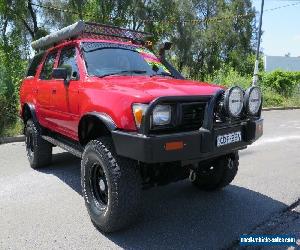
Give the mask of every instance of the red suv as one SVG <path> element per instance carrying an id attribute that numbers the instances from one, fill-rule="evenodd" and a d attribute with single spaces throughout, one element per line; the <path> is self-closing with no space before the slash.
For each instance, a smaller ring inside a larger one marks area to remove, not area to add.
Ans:
<path id="1" fill-rule="evenodd" d="M 239 87 L 225 88 L 215 85 L 185 79 L 165 58 L 165 51 L 171 48 L 171 43 L 165 43 L 159 51 L 159 56 L 154 55 L 151 44 L 145 40 L 149 34 L 116 27 L 81 21 L 33 42 L 32 46 L 37 52 L 29 67 L 27 75 L 22 84 L 20 93 L 21 107 L 20 113 L 25 125 L 26 145 L 27 154 L 31 167 L 36 169 L 51 164 L 53 146 L 58 146 L 81 158 L 81 173 L 82 193 L 92 221 L 103 232 L 111 232 L 127 226 L 136 218 L 139 211 L 141 189 L 187 178 L 197 187 L 202 190 L 214 190 L 227 186 L 234 178 L 238 169 L 238 150 L 244 149 L 262 135 L 261 108 L 262 104 L 260 88 L 252 87 L 245 91 Z"/>

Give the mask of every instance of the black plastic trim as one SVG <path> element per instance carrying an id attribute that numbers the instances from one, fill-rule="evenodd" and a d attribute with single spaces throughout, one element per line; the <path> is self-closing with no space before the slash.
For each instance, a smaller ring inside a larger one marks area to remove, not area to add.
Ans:
<path id="1" fill-rule="evenodd" d="M 171 75 L 177 79 L 179 79 L 184 80 L 185 78 L 182 74 L 173 67 L 165 58 L 161 58 L 161 61 L 164 66 L 166 66 L 166 68 L 170 71 Z"/>
<path id="2" fill-rule="evenodd" d="M 81 119 L 87 116 L 91 116 L 95 117 L 105 124 L 109 131 L 113 131 L 117 129 L 117 127 L 115 123 L 111 117 L 105 113 L 99 112 L 89 112 L 85 114 Z"/>
<path id="3" fill-rule="evenodd" d="M 47 141 L 61 148 L 78 157 L 81 158 L 83 150 L 83 149 L 78 146 L 80 145 L 76 145 L 75 143 L 69 143 L 65 141 L 60 140 L 56 138 L 50 137 L 52 136 L 44 136 L 43 134 L 42 138 Z"/>
<path id="4" fill-rule="evenodd" d="M 259 138 L 262 134 L 263 119 L 252 120 L 222 128 L 213 128 L 212 130 L 202 129 L 196 131 L 159 135 L 145 135 L 134 132 L 127 132 L 116 130 L 112 132 L 112 136 L 116 150 L 119 155 L 147 163 L 154 163 L 178 161 L 187 161 L 196 159 L 200 161 L 204 159 L 208 159 L 216 156 L 243 149 Z M 237 131 L 241 131 L 243 136 L 242 141 L 220 147 L 216 147 L 216 140 L 217 136 Z M 184 146 L 182 149 L 169 151 L 165 149 L 166 142 L 173 142 L 175 141 L 182 141 Z"/>
<path id="5" fill-rule="evenodd" d="M 22 114 L 22 118 L 24 121 L 25 122 L 24 118 L 24 114 L 26 106 L 29 108 L 31 115 L 32 120 L 37 124 L 39 124 L 36 114 L 36 112 L 35 105 L 31 103 L 25 103 L 23 107 Z"/>

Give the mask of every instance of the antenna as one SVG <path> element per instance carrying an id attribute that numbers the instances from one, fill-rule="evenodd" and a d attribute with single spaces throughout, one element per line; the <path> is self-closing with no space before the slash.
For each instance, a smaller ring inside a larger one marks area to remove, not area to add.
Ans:
<path id="1" fill-rule="evenodd" d="M 261 37 L 262 29 L 261 31 L 262 23 L 263 12 L 264 4 L 264 0 L 262 0 L 261 5 L 260 18 L 259 23 L 258 38 L 258 42 L 256 52 L 256 57 L 254 69 L 253 80 L 252 85 L 255 86 L 257 85 L 258 79 L 258 75 L 259 67 L 258 69 L 259 63 L 259 53 Z"/>

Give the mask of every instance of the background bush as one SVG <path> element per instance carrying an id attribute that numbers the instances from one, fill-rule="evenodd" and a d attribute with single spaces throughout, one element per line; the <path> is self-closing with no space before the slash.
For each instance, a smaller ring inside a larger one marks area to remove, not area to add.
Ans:
<path id="1" fill-rule="evenodd" d="M 12 33 L 6 37 L 0 44 L 0 136 L 8 136 L 20 133 L 21 131 L 21 124 L 18 118 L 19 102 L 19 89 L 22 78 L 24 77 L 28 62 L 22 56 L 22 48 L 19 46 L 21 42 L 19 38 L 16 33 Z"/>
<path id="2" fill-rule="evenodd" d="M 300 77 L 300 72 L 289 72 L 278 70 L 271 72 L 262 72 L 259 77 L 259 86 L 261 87 L 263 94 L 263 103 L 264 107 L 289 106 L 300 106 L 300 95 L 299 91 Z M 219 85 L 224 85 L 228 87 L 238 85 L 245 89 L 251 85 L 252 81 L 252 75 L 242 75 L 231 67 L 224 66 L 219 70 L 212 75 L 206 78 L 205 81 L 215 83 Z"/>
<path id="3" fill-rule="evenodd" d="M 245 89 L 249 87 L 251 85 L 252 81 L 252 76 L 248 74 L 244 75 L 243 75 L 234 69 L 235 68 L 229 67 L 224 65 L 221 69 L 217 71 L 212 75 L 208 76 L 204 81 L 209 82 L 224 86 L 229 87 L 236 85 L 237 85 Z"/>
<path id="4" fill-rule="evenodd" d="M 279 70 L 277 70 L 270 73 L 262 73 L 260 78 L 261 78 L 262 89 L 263 88 L 272 90 L 281 95 L 287 98 L 292 96 L 295 92 L 300 83 L 300 72 L 287 72 Z"/>

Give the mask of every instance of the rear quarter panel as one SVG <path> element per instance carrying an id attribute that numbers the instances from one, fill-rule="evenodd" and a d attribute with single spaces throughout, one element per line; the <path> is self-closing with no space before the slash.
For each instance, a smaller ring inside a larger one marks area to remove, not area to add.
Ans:
<path id="1" fill-rule="evenodd" d="M 22 81 L 20 89 L 20 103 L 21 107 L 20 112 L 20 116 L 22 115 L 25 102 L 26 103 L 30 103 L 36 105 L 36 82 L 34 77 L 30 76 L 31 77 L 27 77 Z"/>

